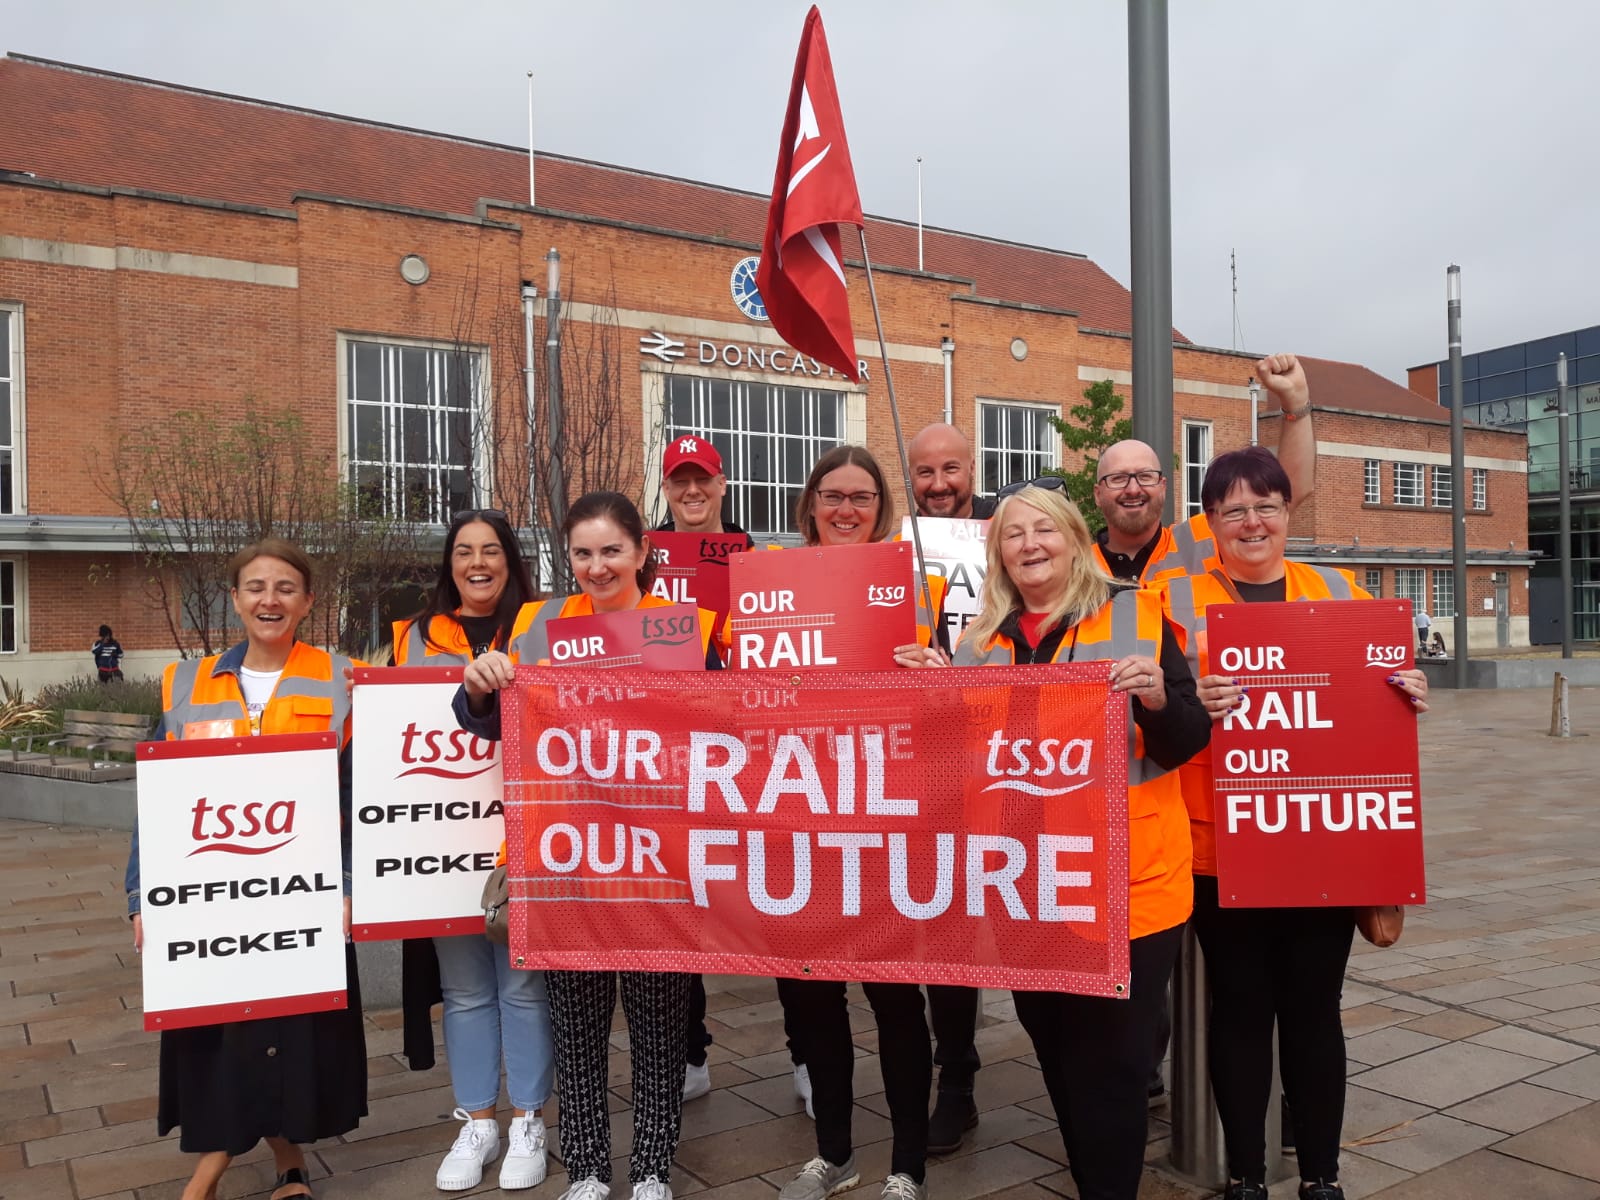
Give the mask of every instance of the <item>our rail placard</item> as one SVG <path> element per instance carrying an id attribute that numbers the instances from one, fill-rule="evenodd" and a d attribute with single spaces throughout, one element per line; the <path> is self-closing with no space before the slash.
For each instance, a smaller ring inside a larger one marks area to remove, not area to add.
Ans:
<path id="1" fill-rule="evenodd" d="M 902 542 L 882 543 L 735 554 L 730 562 L 731 665 L 740 669 L 825 668 L 848 670 L 883 670 L 893 666 L 893 647 L 915 641 L 917 587 L 913 577 L 912 546 Z"/>
<path id="2" fill-rule="evenodd" d="M 346 1004 L 337 735 L 321 733 L 140 743 L 136 756 L 143 931 L 142 975 L 145 1030 L 160 1030 L 343 1008 Z"/>
<path id="3" fill-rule="evenodd" d="M 1127 701 L 1109 690 L 1104 663 L 883 672 L 815 671 L 761 677 L 729 671 L 671 678 L 645 671 L 587 672 L 520 666 L 515 685 L 503 691 L 512 961 L 526 968 L 673 970 L 854 980 L 917 981 L 1125 996 L 1128 980 Z"/>
<path id="4" fill-rule="evenodd" d="M 685 603 L 560 618 L 551 621 L 548 632 L 551 654 L 550 665 L 598 668 L 639 668 L 649 670 L 700 670 L 705 668 L 706 653 L 701 640 L 698 608 Z"/>
<path id="5" fill-rule="evenodd" d="M 729 599 L 728 564 L 732 554 L 745 552 L 748 538 L 741 534 L 703 534 L 668 530 L 650 532 L 648 537 L 658 556 L 658 572 L 651 593 L 672 603 L 693 605 L 717 613 L 719 628 L 727 615 Z"/>
<path id="6" fill-rule="evenodd" d="M 1247 688 L 1242 705 L 1214 725 L 1211 745 L 1220 904 L 1239 907 L 1423 904 L 1425 888 L 1417 719 L 1408 697 L 1385 681 L 1395 671 L 1412 666 L 1413 623 L 1409 601 L 1258 603 L 1208 606 L 1206 635 L 1211 673 L 1233 677 Z"/>
<path id="7" fill-rule="evenodd" d="M 463 675 L 461 667 L 403 668 L 356 670 L 352 726 L 353 784 L 353 937 L 359 941 L 482 933 L 483 917 L 480 901 L 485 878 L 493 869 L 504 834 L 500 745 L 460 730 L 450 705 Z"/>

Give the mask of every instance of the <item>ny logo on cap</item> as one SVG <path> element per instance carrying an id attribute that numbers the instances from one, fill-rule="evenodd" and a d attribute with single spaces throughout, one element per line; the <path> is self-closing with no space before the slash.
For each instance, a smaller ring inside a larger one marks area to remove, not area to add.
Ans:
<path id="1" fill-rule="evenodd" d="M 678 448 L 680 453 L 687 454 L 695 453 L 699 450 L 696 439 L 691 437 L 687 437 L 680 440 Z"/>

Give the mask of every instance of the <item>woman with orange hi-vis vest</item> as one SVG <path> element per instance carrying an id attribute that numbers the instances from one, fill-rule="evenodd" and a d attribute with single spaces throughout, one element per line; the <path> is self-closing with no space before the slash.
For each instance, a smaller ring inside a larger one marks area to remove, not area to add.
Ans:
<path id="1" fill-rule="evenodd" d="M 1355 926 L 1350 908 L 1221 908 L 1218 900 L 1210 752 L 1183 767 L 1183 792 L 1190 811 L 1195 854 L 1195 930 L 1205 955 L 1211 996 L 1209 1063 L 1225 1137 L 1229 1178 L 1226 1200 L 1266 1200 L 1265 1125 L 1271 1087 L 1273 1032 L 1276 1025 L 1284 1093 L 1292 1121 L 1302 1200 L 1339 1200 L 1338 1155 L 1345 1094 L 1345 1051 L 1339 999 Z M 1208 467 L 1200 496 L 1221 558 L 1219 570 L 1166 581 L 1162 597 L 1173 620 L 1186 629 L 1188 654 L 1205 708 L 1216 721 L 1238 704 L 1244 689 L 1233 679 L 1213 673 L 1206 645 L 1205 615 L 1208 604 L 1369 598 L 1348 571 L 1285 560 L 1291 484 L 1282 466 L 1268 450 L 1254 447 L 1218 456 Z M 1427 682 L 1420 669 L 1394 672 L 1387 681 L 1408 696 L 1416 713 L 1426 711 Z"/>
<path id="2" fill-rule="evenodd" d="M 629 1029 L 634 1133 L 628 1166 L 633 1200 L 671 1200 L 670 1171 L 679 1136 L 685 1063 L 684 1027 L 687 1018 L 690 976 L 679 972 L 548 970 L 546 974 L 560 1086 L 560 1149 L 570 1180 L 562 1200 L 609 1200 L 611 1178 L 608 1073 L 609 1039 L 618 983 Z M 657 566 L 639 513 L 631 501 L 616 491 L 585 494 L 572 505 L 562 531 L 579 594 L 526 606 L 518 620 L 520 632 L 507 653 L 491 649 L 468 664 L 454 707 L 462 727 L 479 736 L 496 739 L 501 735 L 499 691 L 515 682 L 515 663 L 540 664 L 550 660 L 550 622 L 557 618 L 665 606 L 669 603 L 650 594 Z M 700 610 L 700 636 L 708 670 L 722 666 L 712 640 L 716 615 Z"/>
<path id="3" fill-rule="evenodd" d="M 1130 697 L 1128 787 L 1130 989 L 1126 999 L 1033 992 L 1014 992 L 1016 1013 L 1033 1042 L 1056 1114 L 1078 1195 L 1086 1200 L 1136 1200 L 1143 1168 L 1148 1118 L 1147 1085 L 1168 982 L 1192 899 L 1187 820 L 1176 769 L 1209 741 L 1210 728 L 1176 634 L 1164 620 L 1155 593 L 1117 584 L 1098 567 L 1086 524 L 1054 477 L 1002 488 L 987 542 L 987 568 L 979 615 L 964 632 L 955 652 L 955 666 L 1107 661 L 1110 686 Z M 896 658 L 904 666 L 938 666 L 937 656 L 906 646 Z"/>

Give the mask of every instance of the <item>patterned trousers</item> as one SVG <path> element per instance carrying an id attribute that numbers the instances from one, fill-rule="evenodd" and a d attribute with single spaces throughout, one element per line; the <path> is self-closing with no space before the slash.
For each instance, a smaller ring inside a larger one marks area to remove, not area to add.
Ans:
<path id="1" fill-rule="evenodd" d="M 633 1101 L 634 1135 L 629 1164 L 629 1181 L 636 1184 L 652 1176 L 667 1182 L 679 1136 L 685 1057 L 684 1028 L 687 1017 L 690 977 L 684 973 L 551 971 L 546 972 L 558 1072 L 560 1151 L 572 1182 L 592 1178 L 611 1183 L 610 1126 L 607 1097 L 609 1038 L 619 976 L 624 1011 L 629 1032 Z"/>

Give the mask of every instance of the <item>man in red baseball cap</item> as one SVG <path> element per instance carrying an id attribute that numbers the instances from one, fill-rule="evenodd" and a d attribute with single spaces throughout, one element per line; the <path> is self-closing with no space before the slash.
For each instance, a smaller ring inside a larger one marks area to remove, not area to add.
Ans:
<path id="1" fill-rule="evenodd" d="M 722 520 L 722 507 L 727 485 L 721 456 L 709 439 L 695 434 L 679 434 L 669 440 L 664 451 L 662 471 L 663 490 L 670 512 L 670 518 L 659 526 L 661 530 L 704 533 L 743 533 L 743 529 Z"/>

